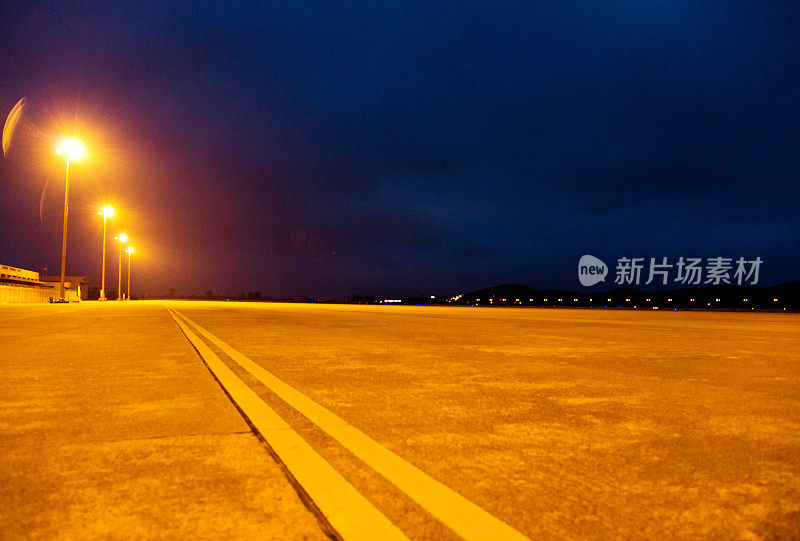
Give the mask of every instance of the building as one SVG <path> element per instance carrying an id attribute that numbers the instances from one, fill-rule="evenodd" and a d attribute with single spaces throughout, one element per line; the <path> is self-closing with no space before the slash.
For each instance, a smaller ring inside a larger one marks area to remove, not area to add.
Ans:
<path id="1" fill-rule="evenodd" d="M 70 284 L 69 289 L 77 291 L 78 300 L 88 300 L 89 284 L 89 278 L 86 276 L 65 276 L 65 291 L 67 288 L 67 284 Z M 40 276 L 40 281 L 50 285 L 57 290 L 60 282 L 60 275 L 58 276 Z"/>
<path id="2" fill-rule="evenodd" d="M 0 265 L 0 304 L 13 303 L 24 303 L 47 302 L 58 295 L 60 277 L 40 276 L 38 272 L 27 270 L 5 265 Z M 86 298 L 87 292 L 88 278 L 84 276 L 67 276 L 65 280 L 65 298 L 72 303 Z"/>

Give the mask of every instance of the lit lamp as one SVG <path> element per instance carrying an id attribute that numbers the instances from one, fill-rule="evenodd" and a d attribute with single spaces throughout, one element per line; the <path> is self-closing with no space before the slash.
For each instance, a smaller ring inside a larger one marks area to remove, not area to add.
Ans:
<path id="1" fill-rule="evenodd" d="M 102 253 L 102 262 L 101 285 L 100 296 L 98 300 L 102 301 L 106 301 L 105 292 L 105 279 L 106 257 L 106 241 L 107 219 L 114 215 L 114 209 L 109 206 L 105 206 L 97 213 L 103 215 L 103 230 Z"/>
<path id="2" fill-rule="evenodd" d="M 128 261 L 127 284 L 127 300 L 130 300 L 130 288 L 131 266 L 131 256 L 134 251 L 134 247 L 130 246 L 125 250 L 128 254 Z"/>
<path id="3" fill-rule="evenodd" d="M 118 295 L 117 300 L 122 300 L 121 293 L 121 281 L 122 251 L 122 244 L 128 241 L 128 237 L 125 233 L 121 233 L 113 238 L 119 241 L 119 248 L 118 252 L 119 258 L 119 264 L 118 287 Z"/>
<path id="4" fill-rule="evenodd" d="M 62 249 L 61 262 L 61 270 L 58 294 L 58 300 L 65 303 L 65 271 L 66 249 L 67 230 L 68 208 L 69 178 L 69 166 L 71 161 L 78 161 L 86 155 L 86 150 L 82 143 L 74 138 L 70 138 L 63 141 L 56 149 L 57 154 L 65 157 L 66 162 L 65 185 L 65 192 L 63 218 Z"/>

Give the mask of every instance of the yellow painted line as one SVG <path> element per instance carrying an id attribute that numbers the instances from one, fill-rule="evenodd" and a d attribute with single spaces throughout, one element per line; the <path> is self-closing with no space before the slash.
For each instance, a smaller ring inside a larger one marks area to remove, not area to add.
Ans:
<path id="1" fill-rule="evenodd" d="M 169 312 L 205 361 L 211 371 L 241 410 L 281 460 L 337 533 L 345 540 L 373 540 L 378 539 L 407 540 L 406 536 L 384 515 L 329 464 L 243 381 L 176 315 L 175 311 L 168 308 Z"/>
<path id="2" fill-rule="evenodd" d="M 482 541 L 492 539 L 521 540 L 529 539 L 507 524 L 386 448 L 330 411 L 281 380 L 182 314 L 173 312 L 190 324 L 203 336 L 220 349 L 283 400 L 302 414 L 415 501 L 432 515 L 464 539 Z"/>

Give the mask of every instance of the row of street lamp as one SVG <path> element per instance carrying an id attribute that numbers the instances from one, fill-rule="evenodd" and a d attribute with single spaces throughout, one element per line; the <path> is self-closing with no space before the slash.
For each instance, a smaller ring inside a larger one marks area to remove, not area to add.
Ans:
<path id="1" fill-rule="evenodd" d="M 100 296 L 99 300 L 103 301 L 107 300 L 105 294 L 105 276 L 106 242 L 107 220 L 115 214 L 113 207 L 106 205 L 97 212 L 103 216 L 103 232 L 101 285 Z M 113 238 L 119 242 L 119 249 L 118 258 L 119 266 L 118 289 L 117 299 L 122 300 L 121 287 L 122 251 L 122 244 L 128 242 L 128 236 L 124 233 L 120 233 Z M 128 254 L 127 299 L 130 299 L 130 280 L 131 256 L 134 252 L 133 246 L 128 246 L 124 251 Z"/>
<path id="2" fill-rule="evenodd" d="M 65 185 L 65 196 L 64 203 L 61 266 L 61 271 L 59 287 L 59 299 L 62 303 L 66 300 L 65 293 L 65 269 L 69 187 L 69 172 L 70 162 L 79 161 L 86 155 L 86 150 L 82 143 L 76 139 L 66 139 L 56 149 L 57 154 L 65 157 L 66 162 Z M 106 241 L 107 223 L 108 218 L 114 216 L 115 212 L 111 206 L 106 205 L 97 212 L 103 216 L 102 274 L 100 296 L 99 300 L 103 301 L 107 300 L 105 294 Z M 119 265 L 118 292 L 117 299 L 122 301 L 122 284 L 121 280 L 122 260 L 122 245 L 130 240 L 125 233 L 120 233 L 113 238 L 119 242 L 119 251 L 118 255 Z M 131 256 L 134 252 L 134 248 L 130 245 L 124 250 L 128 255 L 127 298 L 130 299 Z"/>

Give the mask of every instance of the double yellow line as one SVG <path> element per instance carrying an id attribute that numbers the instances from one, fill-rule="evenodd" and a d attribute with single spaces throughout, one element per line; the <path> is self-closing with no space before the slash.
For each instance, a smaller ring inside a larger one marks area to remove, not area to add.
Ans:
<path id="1" fill-rule="evenodd" d="M 278 378 L 185 316 L 168 307 L 169 312 L 229 395 L 303 488 L 334 529 L 345 539 L 406 539 L 405 535 L 331 466 L 224 363 L 198 335 L 202 336 L 269 389 L 277 396 L 308 419 L 416 502 L 433 516 L 463 538 L 469 540 L 521 540 L 527 538 L 507 524 L 403 459 L 333 413 Z"/>

